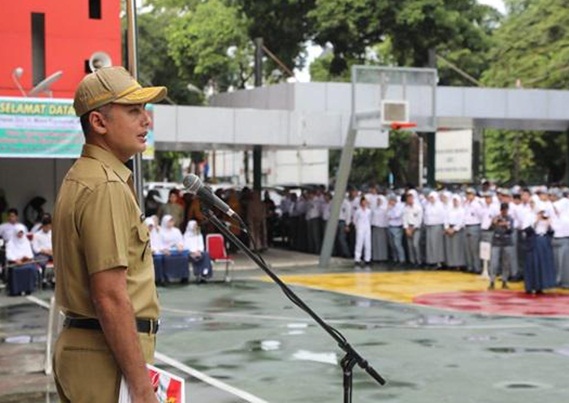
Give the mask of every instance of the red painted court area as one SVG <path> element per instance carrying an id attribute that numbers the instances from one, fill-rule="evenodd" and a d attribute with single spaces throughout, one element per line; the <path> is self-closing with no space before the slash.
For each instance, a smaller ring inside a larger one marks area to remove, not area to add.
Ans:
<path id="1" fill-rule="evenodd" d="M 422 305 L 468 312 L 512 316 L 569 316 L 569 295 L 555 292 L 536 295 L 527 294 L 523 292 L 511 291 L 458 291 L 454 292 L 433 293 L 420 295 L 414 298 L 412 302 Z"/>

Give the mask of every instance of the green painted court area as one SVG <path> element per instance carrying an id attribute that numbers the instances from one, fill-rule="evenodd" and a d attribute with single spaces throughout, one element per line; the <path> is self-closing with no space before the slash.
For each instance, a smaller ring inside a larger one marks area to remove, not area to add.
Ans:
<path id="1" fill-rule="evenodd" d="M 381 387 L 359 368 L 355 369 L 353 402 L 536 402 L 563 402 L 569 395 L 566 368 L 569 364 L 569 320 L 565 318 L 492 316 L 443 310 L 298 287 L 293 288 L 311 306 L 345 335 L 356 348 L 389 383 Z M 227 384 L 248 392 L 267 402 L 342 402 L 342 373 L 338 363 L 343 354 L 330 337 L 287 299 L 274 284 L 243 277 L 228 285 L 216 284 L 162 289 L 163 323 L 157 348 L 160 352 Z M 192 381 L 188 386 L 189 401 L 207 402 L 238 402 L 244 400 Z"/>

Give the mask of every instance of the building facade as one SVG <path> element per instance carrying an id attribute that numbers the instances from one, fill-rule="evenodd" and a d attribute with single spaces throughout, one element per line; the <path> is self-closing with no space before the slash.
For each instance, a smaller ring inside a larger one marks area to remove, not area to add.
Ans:
<path id="1" fill-rule="evenodd" d="M 41 81 L 61 71 L 61 76 L 52 82 L 49 87 L 34 96 L 52 96 L 56 98 L 73 98 L 74 90 L 78 83 L 89 70 L 89 59 L 97 52 L 102 52 L 109 57 L 113 65 L 122 65 L 121 38 L 120 0 L 0 0 L 0 96 L 25 96 Z"/>

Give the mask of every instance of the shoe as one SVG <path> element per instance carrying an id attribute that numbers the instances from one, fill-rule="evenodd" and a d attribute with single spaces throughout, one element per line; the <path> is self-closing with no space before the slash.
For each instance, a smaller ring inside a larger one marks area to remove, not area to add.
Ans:
<path id="1" fill-rule="evenodd" d="M 507 286 L 507 282 L 502 282 L 502 289 L 509 289 L 508 284 Z"/>
<path id="2" fill-rule="evenodd" d="M 490 282 L 489 287 L 488 285 L 488 290 L 494 290 L 495 288 L 494 282 Z"/>

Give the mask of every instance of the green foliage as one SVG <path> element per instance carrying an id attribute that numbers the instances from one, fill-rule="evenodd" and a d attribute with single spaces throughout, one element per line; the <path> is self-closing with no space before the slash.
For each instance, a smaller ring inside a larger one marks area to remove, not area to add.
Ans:
<path id="1" fill-rule="evenodd" d="M 519 79 L 524 87 L 559 88 L 567 88 L 569 84 L 569 35 L 569 13 L 567 0 L 536 0 L 523 10 L 507 19 L 496 33 L 495 38 L 496 46 L 491 50 L 492 66 L 484 75 L 484 81 L 493 86 L 513 87 Z"/>
<path id="2" fill-rule="evenodd" d="M 162 13 L 152 12 L 139 15 L 138 20 L 138 27 L 139 35 L 138 39 L 139 61 L 139 77 L 143 84 L 148 85 L 163 85 L 168 87 L 168 96 L 172 103 L 179 104 L 183 104 L 196 105 L 203 104 L 204 100 L 203 96 L 191 92 L 187 90 L 188 77 L 182 77 L 174 61 L 168 54 L 168 44 L 166 36 L 166 31 L 171 21 L 176 16 L 171 12 L 166 12 Z"/>
<path id="3" fill-rule="evenodd" d="M 518 81 L 523 87 L 566 89 L 569 85 L 569 17 L 568 0 L 536 0 L 534 1 L 508 1 L 507 6 L 511 13 L 496 32 L 493 39 L 494 45 L 490 52 L 491 66 L 483 75 L 483 82 L 489 86 L 502 87 L 514 87 Z M 546 180 L 554 182 L 569 178 L 564 177 L 566 164 L 565 159 L 567 148 L 565 136 L 556 133 L 526 132 L 519 135 L 506 132 L 492 132 L 486 136 L 487 150 L 487 169 L 489 177 L 506 178 L 508 173 L 517 171 L 515 163 L 519 164 L 519 177 L 531 181 L 541 181 Z M 521 157 L 518 161 L 511 156 L 516 155 L 516 149 Z M 511 141 L 516 135 L 519 139 L 517 143 Z"/>
<path id="4" fill-rule="evenodd" d="M 316 82 L 349 82 L 351 78 L 349 69 L 347 69 L 338 75 L 333 75 L 331 72 L 331 64 L 334 58 L 333 52 L 328 52 L 316 59 L 312 62 L 309 68 L 311 79 L 311 81 Z"/>
<path id="5" fill-rule="evenodd" d="M 266 47 L 280 59 L 291 71 L 295 68 L 303 68 L 305 63 L 304 44 L 310 37 L 312 33 L 311 21 L 308 17 L 309 10 L 313 9 L 315 0 L 236 0 L 235 3 L 239 5 L 249 20 L 248 32 L 250 40 L 262 36 Z M 265 76 L 270 77 L 271 72 L 278 66 L 268 57 L 265 63 Z"/>
<path id="6" fill-rule="evenodd" d="M 209 83 L 215 85 L 219 91 L 226 91 L 231 85 L 242 89 L 251 76 L 252 71 L 251 67 L 252 63 L 253 47 L 247 36 L 247 19 L 236 7 L 226 4 L 220 0 L 210 0 L 198 4 L 195 9 L 184 12 L 171 22 L 167 32 L 169 52 L 182 74 L 189 77 L 194 76 L 197 82 L 204 86 Z"/>
<path id="7" fill-rule="evenodd" d="M 429 64 L 429 50 L 434 49 L 437 54 L 486 85 L 496 87 L 513 87 L 519 79 L 524 87 L 566 89 L 569 84 L 569 0 L 505 0 L 508 13 L 502 17 L 497 11 L 472 0 L 146 0 L 152 11 L 139 15 L 140 76 L 143 81 L 169 86 L 172 101 L 182 104 L 201 104 L 205 97 L 186 91 L 189 83 L 201 88 L 213 85 L 219 92 L 231 87 L 243 87 L 251 80 L 253 60 L 253 38 L 263 37 L 266 46 L 290 69 L 303 67 L 305 59 L 305 44 L 309 39 L 329 50 L 311 64 L 310 70 L 313 81 L 348 81 L 352 64 L 367 64 L 422 67 Z M 510 182 L 518 178 L 529 181 L 560 180 L 566 167 L 567 138 L 554 133 L 522 133 L 488 131 L 485 142 L 488 177 Z M 389 150 L 358 150 L 354 156 L 353 182 L 385 181 L 389 172 L 393 172 L 398 182 L 403 183 L 411 177 L 412 141 L 407 133 L 391 135 Z M 473 85 L 440 58 L 437 62 L 440 85 Z M 271 72 L 276 66 L 272 60 L 265 58 L 265 78 L 270 83 Z M 163 168 L 157 168 L 161 175 L 170 164 L 165 160 Z M 165 153 L 164 158 L 175 157 Z"/>
<path id="8" fill-rule="evenodd" d="M 404 131 L 391 131 L 389 137 L 389 148 L 385 149 L 355 149 L 353 157 L 352 166 L 349 179 L 349 183 L 356 186 L 360 186 L 366 184 L 373 184 L 388 185 L 389 174 L 392 173 L 395 179 L 395 186 L 402 186 L 410 181 L 411 174 L 409 168 L 410 152 L 410 147 L 414 134 Z M 340 162 L 341 150 L 330 150 L 329 166 L 331 180 L 335 177 Z"/>
<path id="9" fill-rule="evenodd" d="M 329 43 L 333 46 L 334 55 L 329 64 L 330 77 L 341 76 L 349 67 L 351 61 L 361 64 L 365 63 L 423 67 L 429 65 L 429 50 L 432 49 L 474 77 L 478 77 L 487 66 L 487 51 L 490 45 L 489 36 L 500 20 L 499 14 L 495 9 L 478 4 L 476 0 L 317 0 L 315 9 L 309 13 L 315 24 L 315 42 L 323 46 Z M 473 85 L 450 70 L 447 65 L 440 63 L 441 84 L 450 84 Z M 370 50 L 374 57 L 370 59 Z"/>

